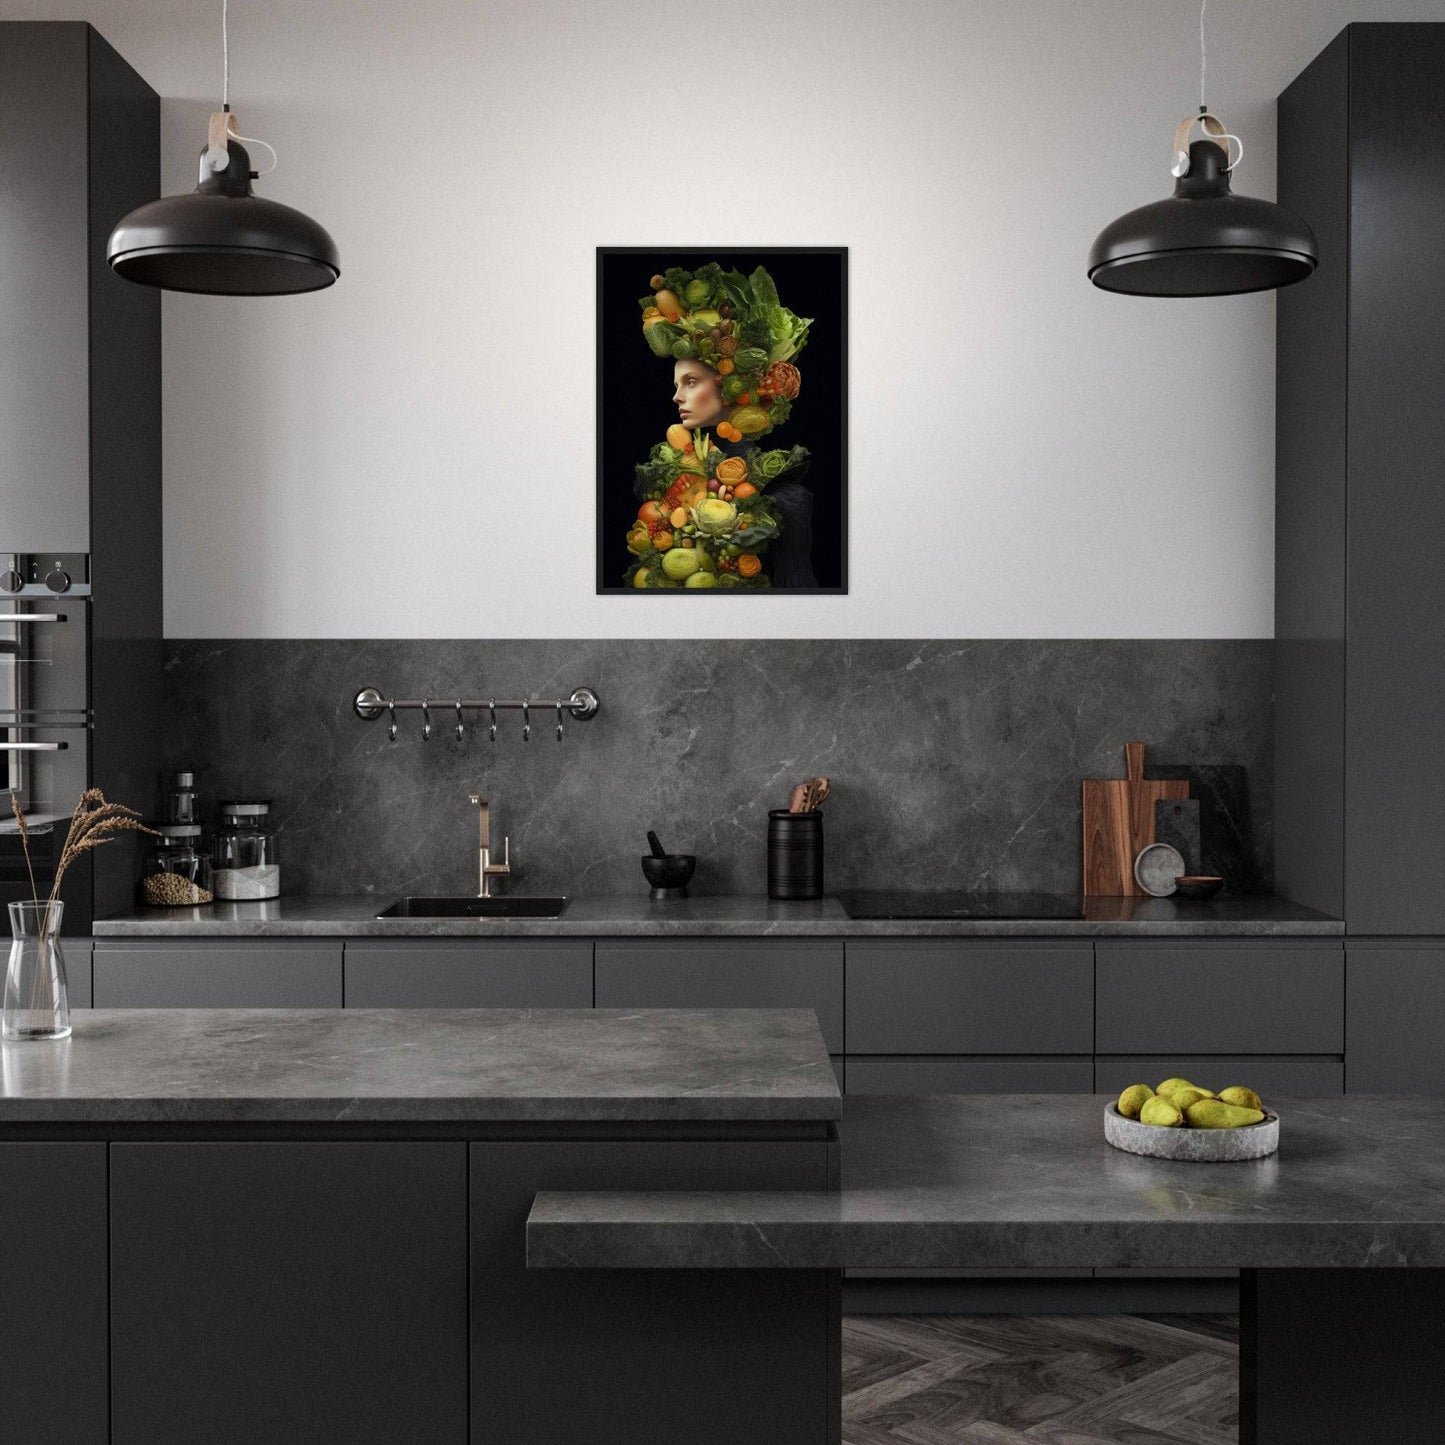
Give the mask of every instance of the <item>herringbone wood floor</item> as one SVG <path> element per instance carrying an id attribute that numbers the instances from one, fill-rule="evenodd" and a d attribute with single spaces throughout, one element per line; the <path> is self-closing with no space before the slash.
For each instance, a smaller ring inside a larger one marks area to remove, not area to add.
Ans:
<path id="1" fill-rule="evenodd" d="M 1237 1319 L 1223 1316 L 851 1316 L 844 1319 L 844 1445 L 1238 1445 L 1238 1368 Z"/>

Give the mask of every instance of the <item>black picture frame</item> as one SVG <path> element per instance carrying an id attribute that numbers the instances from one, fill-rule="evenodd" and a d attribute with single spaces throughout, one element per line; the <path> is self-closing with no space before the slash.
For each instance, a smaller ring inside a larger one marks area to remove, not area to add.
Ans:
<path id="1" fill-rule="evenodd" d="M 848 327 L 849 323 L 848 246 L 835 245 L 799 246 L 600 246 L 596 247 L 595 300 L 596 356 L 595 406 L 596 530 L 596 594 L 610 596 L 718 596 L 717 589 L 640 590 L 614 580 L 625 570 L 623 519 L 636 513 L 631 487 L 632 465 L 647 459 L 641 431 L 632 456 L 621 451 L 615 429 L 609 453 L 608 432 L 615 409 L 609 396 L 608 348 L 618 340 L 621 317 L 628 316 L 635 336 L 638 296 L 646 291 L 646 279 L 617 291 L 607 275 L 609 259 L 620 257 L 636 258 L 641 272 L 666 269 L 668 265 L 713 261 L 747 271 L 774 258 L 830 257 L 837 263 L 836 404 L 824 400 L 817 417 L 818 430 L 801 424 L 794 435 L 781 436 L 779 444 L 804 443 L 817 453 L 814 441 L 827 427 L 829 444 L 824 450 L 838 477 L 836 525 L 828 528 L 830 550 L 825 565 L 830 585 L 749 589 L 742 596 L 848 595 L 849 538 Z M 808 302 L 780 281 L 783 302 L 806 315 Z M 639 375 L 647 364 L 646 347 L 636 355 Z M 620 506 L 623 476 L 630 513 Z M 817 562 L 819 547 L 818 527 L 815 519 L 814 556 Z"/>

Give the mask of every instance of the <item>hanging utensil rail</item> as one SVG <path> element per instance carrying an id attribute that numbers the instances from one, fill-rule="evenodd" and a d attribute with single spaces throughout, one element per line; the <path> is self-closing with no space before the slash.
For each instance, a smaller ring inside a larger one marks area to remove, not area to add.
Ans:
<path id="1" fill-rule="evenodd" d="M 400 710 L 420 710 L 423 715 L 422 738 L 429 741 L 432 733 L 432 712 L 436 710 L 454 720 L 454 733 L 459 741 L 465 736 L 465 713 L 487 713 L 490 740 L 496 742 L 496 713 L 501 710 L 521 711 L 523 715 L 523 740 L 530 740 L 532 710 L 556 714 L 556 740 L 562 741 L 564 711 L 577 721 L 589 721 L 600 711 L 600 699 L 590 687 L 576 687 L 568 697 L 548 699 L 463 699 L 443 695 L 418 698 L 389 698 L 373 687 L 365 687 L 354 696 L 353 707 L 358 717 L 371 722 L 386 714 L 390 717 L 389 736 L 394 742 L 397 735 L 396 712 Z"/>

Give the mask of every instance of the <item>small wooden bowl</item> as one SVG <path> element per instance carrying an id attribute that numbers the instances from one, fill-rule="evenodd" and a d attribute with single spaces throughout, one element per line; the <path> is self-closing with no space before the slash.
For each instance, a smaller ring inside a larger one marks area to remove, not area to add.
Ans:
<path id="1" fill-rule="evenodd" d="M 1221 891 L 1225 881 L 1223 877 L 1210 875 L 1184 875 L 1175 879 L 1175 889 L 1178 896 L 1183 898 L 1200 901 L 1211 899 Z"/>

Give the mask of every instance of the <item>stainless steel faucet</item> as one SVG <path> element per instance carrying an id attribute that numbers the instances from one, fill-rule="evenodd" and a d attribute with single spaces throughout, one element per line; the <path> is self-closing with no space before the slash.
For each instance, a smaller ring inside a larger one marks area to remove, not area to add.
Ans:
<path id="1" fill-rule="evenodd" d="M 509 853 L 509 835 L 504 835 L 504 855 L 501 864 L 492 862 L 490 839 L 489 801 L 479 795 L 470 795 L 470 802 L 479 808 L 479 897 L 486 898 L 491 897 L 491 882 L 494 878 L 510 876 Z"/>

